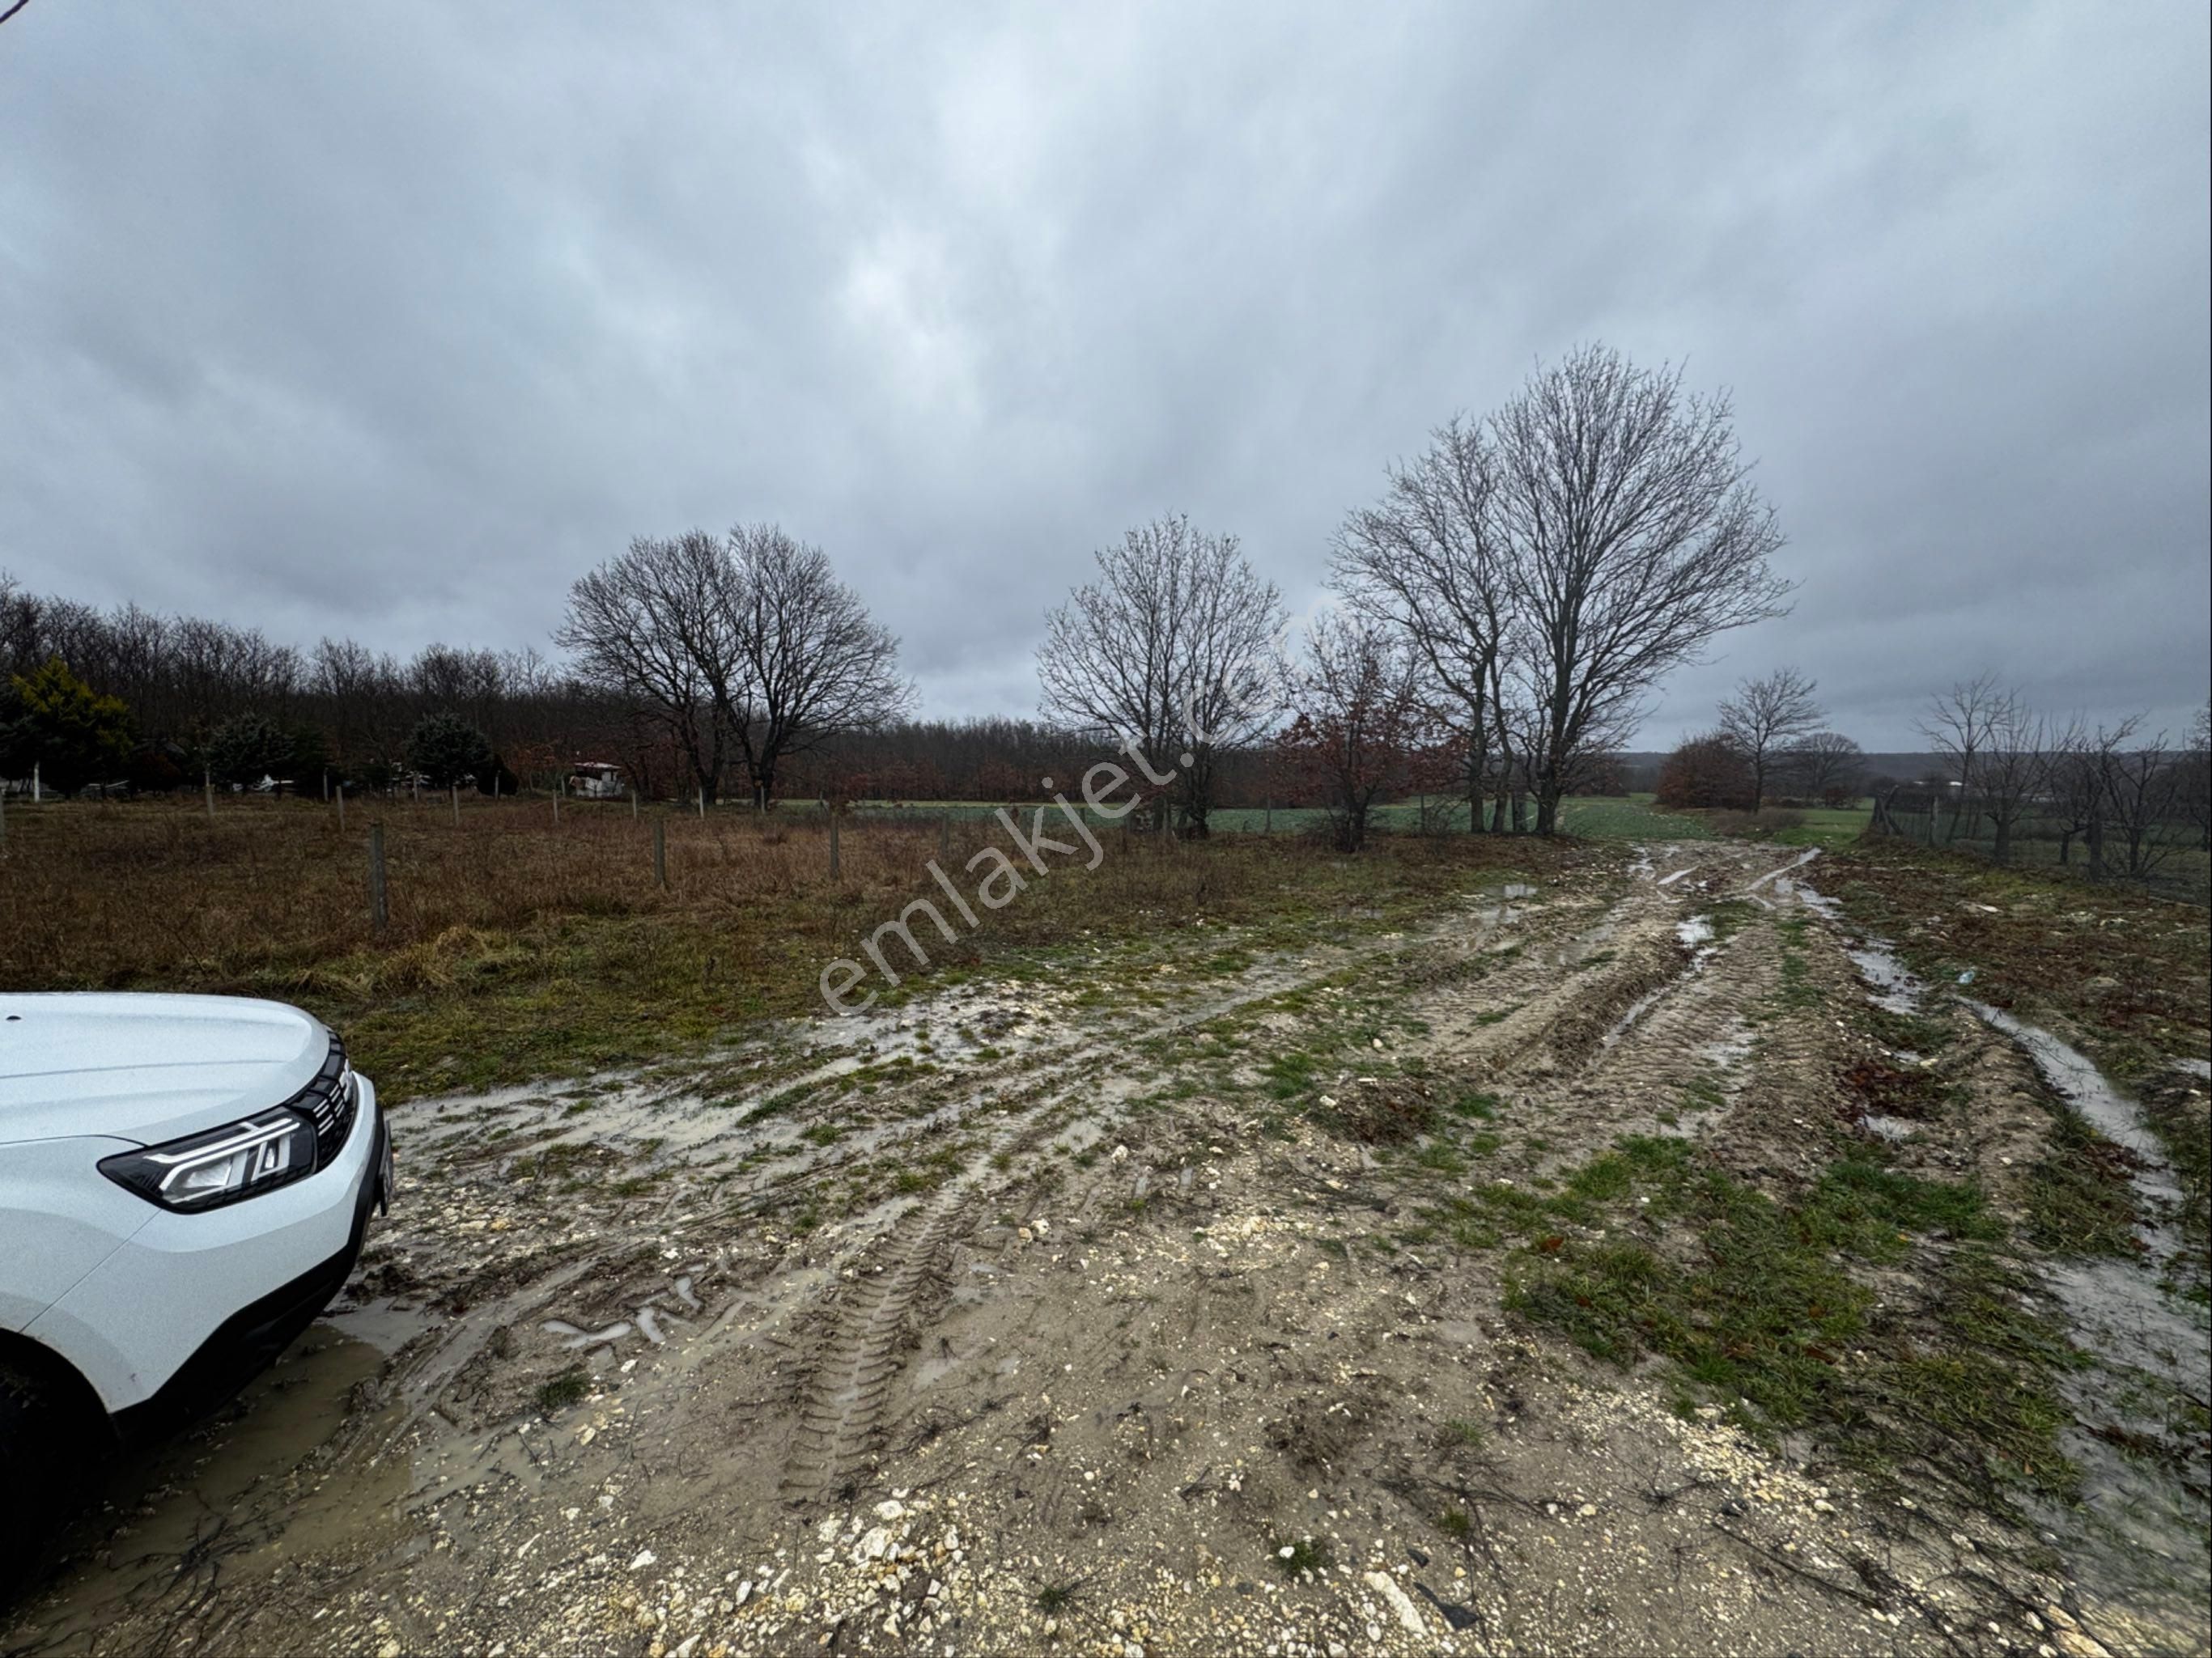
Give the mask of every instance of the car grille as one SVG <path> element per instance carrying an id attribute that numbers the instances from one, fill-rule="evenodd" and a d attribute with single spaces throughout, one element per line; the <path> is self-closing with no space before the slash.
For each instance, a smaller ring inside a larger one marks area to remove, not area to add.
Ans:
<path id="1" fill-rule="evenodd" d="M 358 1090 L 348 1066 L 343 1042 L 333 1035 L 327 1056 L 315 1078 L 290 1103 L 309 1114 L 314 1120 L 318 1150 L 317 1167 L 327 1166 L 343 1147 L 351 1130 L 358 1104 Z"/>

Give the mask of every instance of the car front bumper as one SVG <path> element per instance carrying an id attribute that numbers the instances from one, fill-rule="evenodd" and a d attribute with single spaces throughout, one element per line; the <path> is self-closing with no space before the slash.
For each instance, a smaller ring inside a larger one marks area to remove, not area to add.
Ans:
<path id="1" fill-rule="evenodd" d="M 389 1132 L 372 1084 L 362 1077 L 360 1103 L 348 1139 L 331 1163 L 304 1181 L 207 1213 L 157 1212 L 25 1332 L 68 1357 L 85 1376 L 127 1440 L 155 1435 L 220 1403 L 276 1357 L 314 1318 L 343 1284 L 360 1254 L 371 1207 L 386 1195 Z"/>

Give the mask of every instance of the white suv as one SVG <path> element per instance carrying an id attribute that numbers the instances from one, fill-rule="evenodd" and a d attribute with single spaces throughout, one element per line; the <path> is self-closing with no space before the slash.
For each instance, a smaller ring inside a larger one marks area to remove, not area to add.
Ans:
<path id="1" fill-rule="evenodd" d="M 226 1400 L 310 1323 L 349 1275 L 373 1206 L 387 1199 L 392 1178 L 388 1136 L 370 1083 L 350 1070 L 342 1042 L 311 1015 L 275 1002 L 181 994 L 0 994 L 0 1580 L 52 1524 L 31 1491 L 82 1485 L 85 1452 L 137 1443 Z"/>

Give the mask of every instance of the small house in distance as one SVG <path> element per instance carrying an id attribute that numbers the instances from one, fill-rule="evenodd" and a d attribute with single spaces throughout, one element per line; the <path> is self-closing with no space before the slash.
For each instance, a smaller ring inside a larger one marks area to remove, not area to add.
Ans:
<path id="1" fill-rule="evenodd" d="M 614 762 L 578 762 L 570 768 L 568 787 L 572 796 L 586 799 L 620 799 L 626 795 L 628 789 L 621 765 Z"/>

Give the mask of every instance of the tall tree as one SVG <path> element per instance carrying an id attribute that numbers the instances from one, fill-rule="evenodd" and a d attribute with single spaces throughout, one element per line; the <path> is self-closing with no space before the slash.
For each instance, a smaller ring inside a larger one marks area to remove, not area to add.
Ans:
<path id="1" fill-rule="evenodd" d="M 1767 563 L 1783 544 L 1772 512 L 1753 489 L 1735 434 L 1729 398 L 1686 393 L 1679 368 L 1639 369 L 1616 350 L 1593 344 L 1540 373 L 1487 423 L 1499 468 L 1492 514 L 1514 570 L 1518 603 L 1530 633 L 1542 728 L 1536 780 L 1539 832 L 1553 833 L 1570 771 L 1595 732 L 1625 717 L 1666 671 L 1692 658 L 1719 633 L 1784 613 L 1787 586 Z"/>
<path id="2" fill-rule="evenodd" d="M 1985 671 L 1969 680 L 1954 682 L 1948 690 L 1933 697 L 1916 728 L 1945 759 L 1956 788 L 1949 826 L 1943 837 L 1947 843 L 1955 839 L 1963 824 L 1971 836 L 1981 814 L 1978 803 L 1981 765 L 1993 741 L 1996 725 L 2009 711 L 2013 697 L 2001 687 L 1994 672 Z"/>
<path id="3" fill-rule="evenodd" d="M 1860 744 L 1848 736 L 1832 731 L 1816 731 L 1792 741 L 1783 756 L 1784 771 L 1793 785 L 1805 798 L 1822 800 L 1857 795 L 1863 780 L 1864 756 Z"/>
<path id="4" fill-rule="evenodd" d="M 1757 812 L 1763 805 L 1768 782 L 1788 744 L 1818 730 L 1826 714 L 1814 698 L 1815 683 L 1786 665 L 1759 677 L 1741 681 L 1735 696 L 1719 704 L 1719 732 L 1741 751 L 1751 777 L 1751 810 Z"/>
<path id="5" fill-rule="evenodd" d="M 567 616 L 555 638 L 574 653 L 580 675 L 635 710 L 638 716 L 666 736 L 682 756 L 702 797 L 717 798 L 732 733 L 732 717 L 748 695 L 751 666 L 740 635 L 727 550 L 712 535 L 696 530 L 672 538 L 636 537 L 626 552 L 580 578 L 572 586 Z"/>
<path id="6" fill-rule="evenodd" d="M 718 696 L 745 760 L 756 805 L 764 807 L 772 799 L 782 762 L 846 734 L 875 729 L 905 711 L 913 702 L 914 689 L 896 671 L 897 637 L 872 617 L 856 590 L 838 581 L 823 550 L 794 539 L 775 525 L 734 527 L 727 538 L 723 592 L 731 611 L 730 630 L 744 672 L 724 682 Z"/>
<path id="7" fill-rule="evenodd" d="M 408 764 L 433 788 L 452 788 L 473 780 L 489 768 L 494 758 L 490 743 L 483 732 L 456 714 L 442 711 L 424 717 L 410 736 L 406 750 Z"/>
<path id="8" fill-rule="evenodd" d="M 1175 773 L 1173 801 L 1187 833 L 1206 834 L 1218 756 L 1256 736 L 1279 706 L 1279 637 L 1286 619 L 1277 588 L 1255 574 L 1234 537 L 1206 535 L 1176 514 L 1129 531 L 1120 544 L 1096 553 L 1099 579 L 1075 589 L 1067 603 L 1049 613 L 1037 661 L 1043 709 L 1081 727 L 1133 742 L 1156 771 Z"/>
<path id="9" fill-rule="evenodd" d="M 1456 417 L 1432 433 L 1429 448 L 1413 462 L 1392 466 L 1382 501 L 1352 513 L 1336 534 L 1333 583 L 1353 611 L 1390 626 L 1409 641 L 1443 695 L 1439 712 L 1463 744 L 1472 829 L 1481 827 L 1483 792 L 1495 757 L 1509 758 L 1504 684 L 1514 622 L 1514 584 L 1492 518 L 1498 468 L 1480 427 Z"/>
<path id="10" fill-rule="evenodd" d="M 293 734 L 258 712 L 237 714 L 217 726 L 210 735 L 205 748 L 206 770 L 226 784 L 252 789 L 267 778 L 281 786 L 295 750 Z"/>
<path id="11" fill-rule="evenodd" d="M 70 796 L 88 785 L 121 776 L 131 750 L 131 714 L 119 698 L 100 694 L 76 676 L 58 656 L 27 674 L 13 675 L 0 699 L 0 775 L 27 780 L 35 772 L 45 786 Z"/>
<path id="12" fill-rule="evenodd" d="M 1985 731 L 1986 742 L 1976 762 L 1977 809 L 1991 821 L 1994 837 L 1992 857 L 2000 865 L 2009 861 L 2015 833 L 2048 789 L 2051 762 L 2046 723 L 2031 712 L 2023 698 L 2015 690 L 2000 696 L 1990 715 Z"/>

